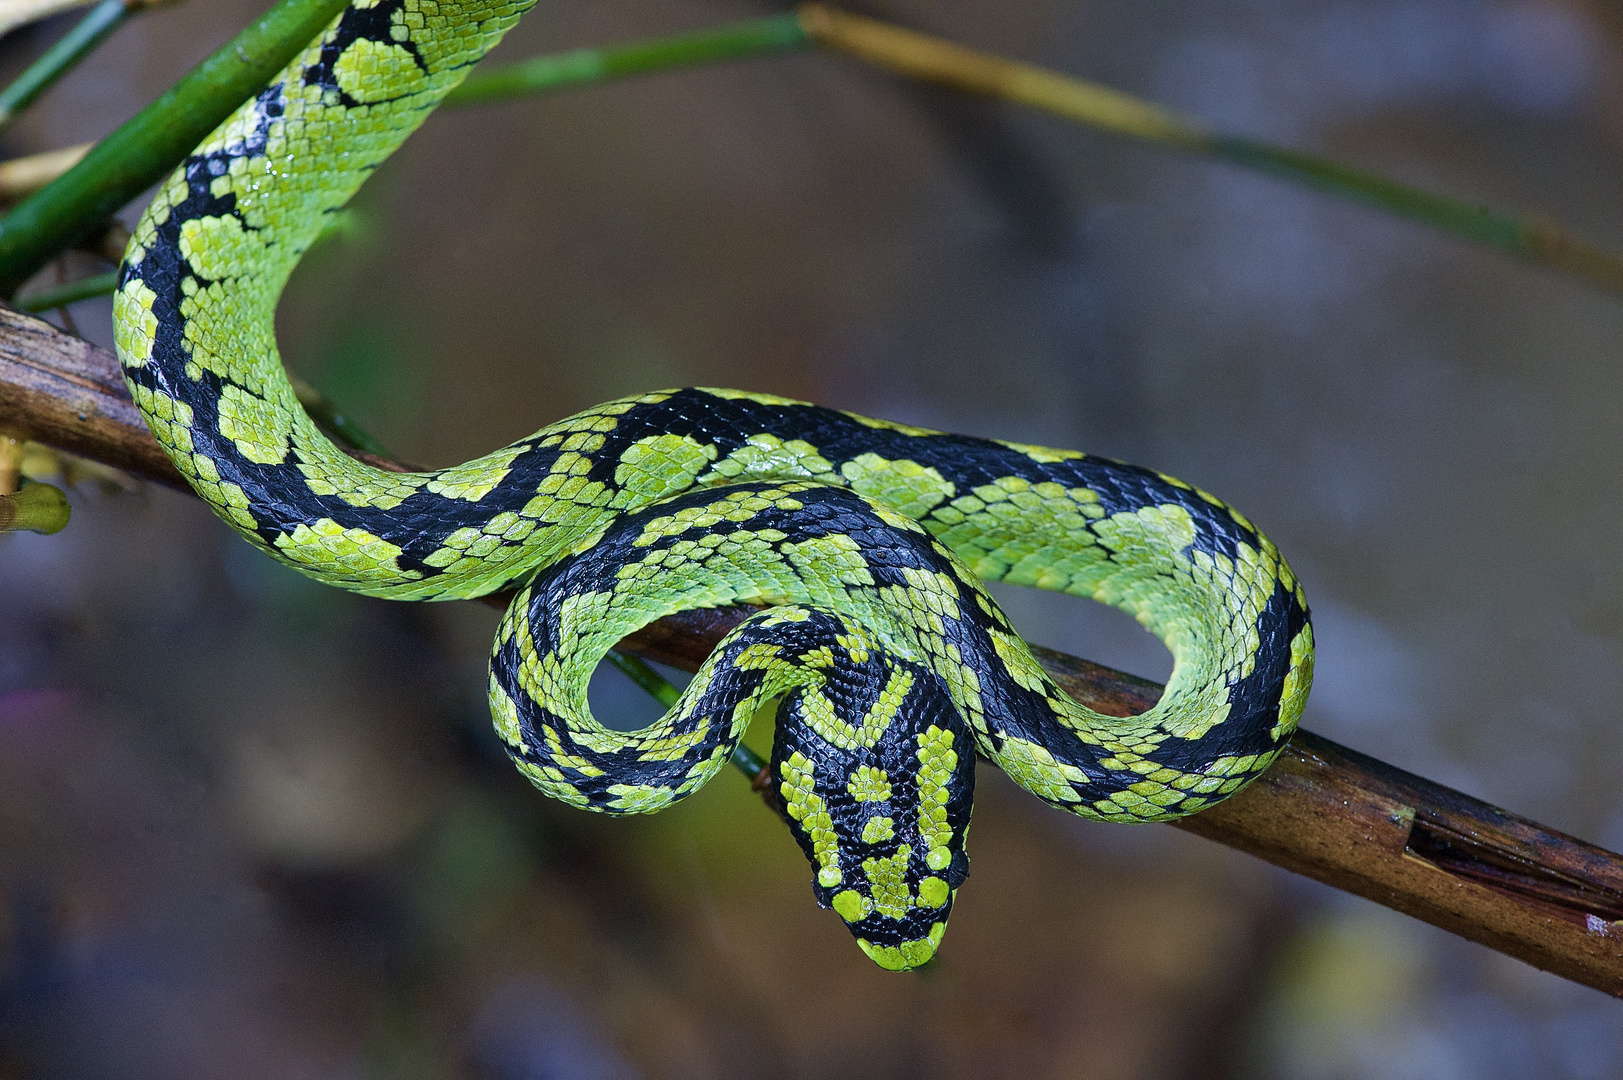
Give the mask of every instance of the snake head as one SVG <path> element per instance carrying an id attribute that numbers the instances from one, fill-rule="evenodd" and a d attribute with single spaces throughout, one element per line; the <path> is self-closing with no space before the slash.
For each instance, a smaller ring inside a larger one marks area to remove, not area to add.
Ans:
<path id="1" fill-rule="evenodd" d="M 974 742 L 938 679 L 927 670 L 868 649 L 835 650 L 824 681 L 787 694 L 779 707 L 772 768 L 790 827 L 814 867 L 813 890 L 821 906 L 835 909 L 869 957 L 886 970 L 908 970 L 928 962 L 941 942 L 954 894 L 969 872 L 965 841 L 972 803 L 975 757 Z"/>

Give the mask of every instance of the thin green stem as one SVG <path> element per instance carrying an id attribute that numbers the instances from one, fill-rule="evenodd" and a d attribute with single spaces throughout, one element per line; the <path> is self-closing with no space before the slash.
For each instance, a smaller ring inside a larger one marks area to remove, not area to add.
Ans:
<path id="1" fill-rule="evenodd" d="M 0 295 L 7 296 L 64 248 L 73 244 L 171 170 L 243 101 L 260 89 L 344 9 L 348 0 L 283 0 L 186 75 L 177 84 L 97 145 L 77 166 L 17 206 L 0 224 Z"/>
<path id="2" fill-rule="evenodd" d="M 797 16 L 790 14 L 740 22 L 701 31 L 541 56 L 487 71 L 478 70 L 444 99 L 447 105 L 476 104 L 548 92 L 637 74 L 804 49 L 811 43 Z"/>
<path id="3" fill-rule="evenodd" d="M 1597 247 L 1564 228 L 1535 216 L 1515 215 L 1407 185 L 1304 152 L 1211 131 L 1201 122 L 1106 86 L 966 48 L 947 41 L 816 3 L 803 3 L 797 12 L 809 36 L 820 44 L 914 79 L 939 83 L 966 92 L 999 98 L 1121 135 L 1219 159 L 1370 205 L 1566 274 L 1617 294 L 1623 294 L 1623 256 Z"/>
<path id="4" fill-rule="evenodd" d="M 769 766 L 769 762 L 757 754 L 742 742 L 738 742 L 735 746 L 729 762 L 748 777 L 752 782 L 756 781 Z"/>
<path id="5" fill-rule="evenodd" d="M 642 659 L 615 651 L 609 651 L 607 659 L 641 688 L 650 694 L 664 708 L 668 709 L 675 705 L 680 695 L 680 691 Z"/>
<path id="6" fill-rule="evenodd" d="M 1557 224 L 1541 217 L 1519 215 L 1421 189 L 1306 153 L 1235 136 L 1213 135 L 1201 149 L 1220 159 L 1370 205 L 1510 255 L 1557 270 L 1615 293 L 1623 293 L 1623 256 L 1595 246 Z"/>
<path id="7" fill-rule="evenodd" d="M 16 494 L 0 495 L 0 532 L 29 531 L 45 534 L 55 534 L 67 525 L 70 515 L 70 507 L 63 492 L 51 485 L 33 482 L 25 479 Z"/>
<path id="8" fill-rule="evenodd" d="M 84 18 L 0 93 L 0 131 L 8 126 L 17 115 L 111 34 L 140 7 L 121 0 L 102 0 Z"/>
<path id="9" fill-rule="evenodd" d="M 1233 136 L 1212 135 L 1201 149 L 1226 161 L 1369 204 L 1398 215 L 1419 221 L 1460 237 L 1519 256 L 1530 256 L 1527 244 L 1530 223 L 1517 216 L 1474 203 L 1430 192 L 1300 151 Z"/>
<path id="10" fill-rule="evenodd" d="M 113 293 L 117 286 L 117 270 L 74 281 L 18 299 L 14 304 L 19 310 L 34 313 L 64 306 L 84 300 Z"/>
<path id="11" fill-rule="evenodd" d="M 297 398 L 308 415 L 337 441 L 346 446 L 380 458 L 392 459 L 390 452 L 356 422 L 348 417 L 337 405 L 301 378 L 289 375 Z"/>
<path id="12" fill-rule="evenodd" d="M 606 657 L 611 663 L 659 702 L 662 707 L 668 709 L 675 705 L 680 695 L 680 691 L 642 659 L 612 650 Z M 769 763 L 740 741 L 735 747 L 730 758 L 731 763 L 754 782 L 768 767 Z"/>

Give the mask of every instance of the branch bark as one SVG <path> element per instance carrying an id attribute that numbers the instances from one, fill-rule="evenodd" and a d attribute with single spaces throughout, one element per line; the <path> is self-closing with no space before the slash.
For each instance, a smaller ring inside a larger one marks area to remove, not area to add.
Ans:
<path id="1" fill-rule="evenodd" d="M 1273 768 L 1240 794 L 1175 826 L 1387 906 L 1612 996 L 1623 997 L 1623 857 L 1371 758 L 1301 730 Z M 34 318 L 0 307 L 0 427 L 183 491 L 189 489 L 143 425 L 111 354 Z M 717 640 L 749 613 L 739 608 L 688 612 L 659 621 L 623 641 L 624 650 L 688 670 L 695 670 Z M 1084 704 L 1113 716 L 1143 712 L 1159 698 L 1161 686 L 1041 647 L 1037 656 L 1066 690 Z M 354 451 L 362 461 L 399 470 L 402 466 Z"/>

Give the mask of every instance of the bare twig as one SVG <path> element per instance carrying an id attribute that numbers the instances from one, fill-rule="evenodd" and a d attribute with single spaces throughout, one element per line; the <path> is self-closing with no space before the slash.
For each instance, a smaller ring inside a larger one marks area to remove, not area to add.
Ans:
<path id="1" fill-rule="evenodd" d="M 964 92 L 999 98 L 1128 137 L 1154 142 L 1182 152 L 1205 155 L 1367 204 L 1567 275 L 1614 294 L 1623 293 L 1623 255 L 1601 249 L 1546 218 L 1508 213 L 1469 201 L 1427 191 L 1312 154 L 1210 129 L 1199 121 L 1103 85 L 960 46 L 951 42 L 813 2 L 797 8 L 807 35 L 821 44 L 907 77 L 942 84 Z"/>
<path id="2" fill-rule="evenodd" d="M 60 331 L 42 321 L 0 306 L 0 424 L 12 433 L 83 456 L 183 491 L 190 489 L 149 434 L 126 389 L 115 358 L 109 352 Z"/>
<path id="3" fill-rule="evenodd" d="M 1390 907 L 1611 995 L 1623 997 L 1623 857 L 1596 847 L 1301 731 L 1275 766 L 1247 790 L 1178 826 Z M 110 354 L 32 318 L 0 308 L 0 427 L 185 491 L 182 480 L 141 423 Z M 621 649 L 687 670 L 695 670 L 718 639 L 749 613 L 744 608 L 691 611 L 661 620 L 622 641 Z M 1145 710 L 1159 697 L 1160 686 L 1062 654 L 1038 649 L 1043 664 L 1075 698 L 1102 712 L 1123 716 Z M 400 465 L 352 450 L 356 457 L 388 468 Z"/>

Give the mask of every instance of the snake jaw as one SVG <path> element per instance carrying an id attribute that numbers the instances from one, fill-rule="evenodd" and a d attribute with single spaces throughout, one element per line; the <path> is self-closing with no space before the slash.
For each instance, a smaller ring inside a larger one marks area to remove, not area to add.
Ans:
<path id="1" fill-rule="evenodd" d="M 772 766 L 790 828 L 814 868 L 813 891 L 820 905 L 835 909 L 868 957 L 887 970 L 908 970 L 928 962 L 941 942 L 956 890 L 969 875 L 965 839 L 972 809 L 975 743 L 939 678 L 912 663 L 878 651 L 831 666 L 826 681 L 787 694 L 779 708 Z M 865 716 L 867 722 L 857 727 L 829 724 L 831 716 Z M 884 731 L 883 739 L 862 737 L 867 731 Z M 852 640 L 848 622 L 840 639 Z"/>

